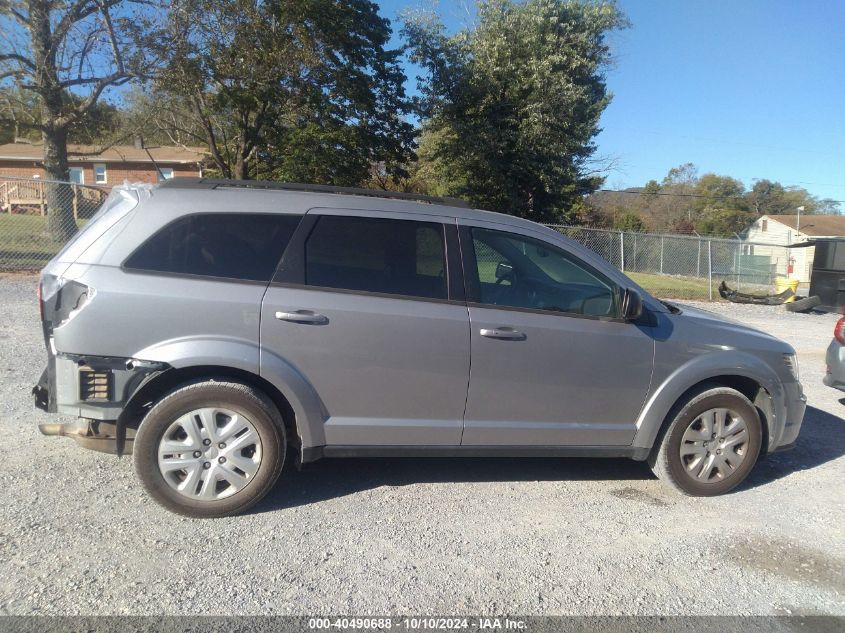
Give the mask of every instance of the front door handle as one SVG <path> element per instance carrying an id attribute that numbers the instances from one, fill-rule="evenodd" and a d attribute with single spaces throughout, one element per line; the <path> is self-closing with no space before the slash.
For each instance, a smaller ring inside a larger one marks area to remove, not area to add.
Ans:
<path id="1" fill-rule="evenodd" d="M 328 323 L 328 318 L 323 315 L 307 310 L 300 310 L 292 312 L 277 311 L 275 314 L 275 319 L 297 323 L 312 324 L 323 324 Z"/>
<path id="2" fill-rule="evenodd" d="M 523 340 L 527 337 L 525 334 L 511 327 L 501 327 L 492 329 L 482 328 L 480 331 L 481 336 L 492 338 L 507 340 Z"/>

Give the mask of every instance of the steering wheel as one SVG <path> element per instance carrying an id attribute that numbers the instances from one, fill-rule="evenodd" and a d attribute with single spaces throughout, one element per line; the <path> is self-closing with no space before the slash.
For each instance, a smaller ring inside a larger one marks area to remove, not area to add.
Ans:
<path id="1" fill-rule="evenodd" d="M 540 278 L 531 276 L 518 276 L 514 275 L 512 282 L 513 293 L 521 305 L 528 307 L 539 307 L 539 300 L 543 290 L 549 289 L 549 284 Z"/>

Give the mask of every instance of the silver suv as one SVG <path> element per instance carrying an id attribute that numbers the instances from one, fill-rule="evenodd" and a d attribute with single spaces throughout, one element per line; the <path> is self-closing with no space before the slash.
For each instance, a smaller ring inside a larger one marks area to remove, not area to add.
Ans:
<path id="1" fill-rule="evenodd" d="M 299 185 L 175 179 L 161 185 L 116 187 L 101 211 L 43 271 L 39 289 L 48 366 L 33 392 L 38 407 L 79 419 L 39 425 L 44 434 L 70 436 L 84 446 L 119 454 L 132 452 L 137 473 L 149 493 L 168 509 L 190 516 L 213 517 L 239 513 L 256 502 L 276 483 L 288 454 L 298 464 L 326 457 L 407 455 L 627 457 L 646 461 L 660 478 L 689 495 L 716 495 L 741 483 L 761 455 L 794 444 L 806 409 L 793 348 L 774 337 L 702 311 L 657 301 L 603 259 L 552 230 L 518 218 L 462 207 L 460 202 L 400 194 Z"/>

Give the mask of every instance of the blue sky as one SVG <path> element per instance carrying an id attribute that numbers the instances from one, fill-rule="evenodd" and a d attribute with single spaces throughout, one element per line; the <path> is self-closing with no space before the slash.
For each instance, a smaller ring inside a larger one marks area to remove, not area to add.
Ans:
<path id="1" fill-rule="evenodd" d="M 633 25 L 611 37 L 616 65 L 608 71 L 607 83 L 615 98 L 602 117 L 597 155 L 615 159 L 616 166 L 608 175 L 606 186 L 616 188 L 641 185 L 651 178 L 660 181 L 670 168 L 685 162 L 695 162 L 701 173 L 714 172 L 739 178 L 750 188 L 755 178 L 768 178 L 789 185 L 802 186 L 817 196 L 845 200 L 845 0 L 622 0 L 618 3 Z M 472 2 L 441 2 L 437 6 L 448 28 L 456 30 L 472 20 Z M 406 7 L 431 6 L 416 0 L 385 0 L 380 3 L 383 15 L 395 21 L 397 12 Z M 416 69 L 407 69 L 413 85 Z"/>

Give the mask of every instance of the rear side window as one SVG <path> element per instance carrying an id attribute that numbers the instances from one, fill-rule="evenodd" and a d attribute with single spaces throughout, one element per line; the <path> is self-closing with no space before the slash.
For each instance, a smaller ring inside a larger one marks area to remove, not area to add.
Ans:
<path id="1" fill-rule="evenodd" d="M 321 216 L 306 243 L 306 285 L 428 298 L 447 299 L 447 293 L 443 226 L 439 224 L 407 220 L 330 216 Z"/>
<path id="2" fill-rule="evenodd" d="M 185 216 L 164 227 L 133 253 L 125 263 L 127 269 L 259 281 L 269 281 L 301 217 L 293 215 L 226 213 Z"/>

